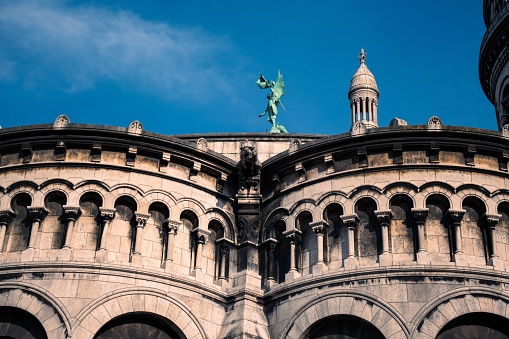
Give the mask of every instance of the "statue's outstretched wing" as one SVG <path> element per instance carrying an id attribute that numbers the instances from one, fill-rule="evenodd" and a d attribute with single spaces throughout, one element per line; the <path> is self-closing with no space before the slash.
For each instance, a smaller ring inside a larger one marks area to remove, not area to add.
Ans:
<path id="1" fill-rule="evenodd" d="M 271 89 L 276 99 L 279 100 L 285 93 L 284 87 L 285 87 L 284 81 L 282 76 L 279 70 L 278 71 L 278 76 L 274 86 Z"/>

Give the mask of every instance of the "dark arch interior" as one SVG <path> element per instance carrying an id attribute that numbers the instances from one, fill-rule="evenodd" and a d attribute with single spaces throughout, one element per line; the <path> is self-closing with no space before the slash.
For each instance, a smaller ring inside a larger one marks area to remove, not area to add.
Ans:
<path id="1" fill-rule="evenodd" d="M 170 214 L 169 211 L 168 207 L 164 204 L 160 202 L 153 202 L 149 207 L 149 212 L 156 225 L 163 225 L 167 218 L 168 219 Z"/>
<path id="2" fill-rule="evenodd" d="M 500 339 L 509 339 L 509 320 L 498 315 L 483 313 L 471 313 L 459 317 L 449 322 L 438 334 L 437 339 L 475 339 L 479 338 Z"/>
<path id="3" fill-rule="evenodd" d="M 63 213 L 63 206 L 66 205 L 67 199 L 66 195 L 63 192 L 56 191 L 49 193 L 45 198 L 45 206 L 48 210 L 48 215 L 61 216 Z"/>
<path id="4" fill-rule="evenodd" d="M 91 216 L 96 217 L 100 214 L 100 210 L 99 209 L 102 205 L 102 200 L 101 196 L 97 193 L 93 192 L 86 192 L 80 199 L 80 205 L 81 211 L 83 216 Z"/>
<path id="5" fill-rule="evenodd" d="M 469 221 L 478 222 L 479 220 L 486 211 L 486 209 L 485 205 L 479 198 L 473 197 L 468 197 L 464 199 L 462 206 L 465 211 L 466 209 L 466 212 L 464 216 L 464 221 Z"/>
<path id="6" fill-rule="evenodd" d="M 42 324 L 31 314 L 23 310 L 11 307 L 0 307 L 0 338 L 5 338 L 42 339 L 46 339 L 48 338 Z"/>
<path id="7" fill-rule="evenodd" d="M 184 226 L 190 229 L 194 229 L 198 227 L 199 226 L 198 219 L 198 218 L 195 213 L 192 212 L 188 210 L 182 212 L 180 216 L 180 220 L 183 222 Z"/>
<path id="8" fill-rule="evenodd" d="M 393 215 L 392 219 L 407 220 L 411 218 L 411 209 L 413 205 L 412 199 L 405 195 L 399 194 L 395 196 L 390 200 L 390 208 Z"/>
<path id="9" fill-rule="evenodd" d="M 116 318 L 110 321 L 102 327 L 94 337 L 94 339 L 172 339 L 182 339 L 186 337 L 176 326 L 166 319 L 156 314 L 138 313 L 130 313 Z"/>
<path id="10" fill-rule="evenodd" d="M 132 221 L 134 214 L 134 213 L 137 209 L 137 205 L 133 198 L 127 196 L 123 196 L 118 198 L 115 202 L 116 215 L 115 218 L 126 221 Z"/>
<path id="11" fill-rule="evenodd" d="M 383 339 L 385 338 L 379 330 L 371 324 L 363 319 L 351 316 L 345 316 L 332 316 L 320 320 L 311 326 L 306 332 L 303 338 L 310 339 Z"/>

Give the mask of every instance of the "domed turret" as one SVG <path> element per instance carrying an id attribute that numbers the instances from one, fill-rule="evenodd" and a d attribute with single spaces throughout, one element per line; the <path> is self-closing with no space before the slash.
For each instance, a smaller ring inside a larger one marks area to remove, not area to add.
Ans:
<path id="1" fill-rule="evenodd" d="M 353 76 L 351 80 L 350 88 L 348 93 L 348 97 L 350 101 L 350 105 L 352 117 L 352 128 L 356 122 L 362 122 L 366 128 L 371 128 L 378 127 L 377 109 L 379 93 L 375 77 L 367 67 L 365 62 L 366 60 L 366 54 L 362 48 L 358 57 L 360 61 L 359 67 Z"/>

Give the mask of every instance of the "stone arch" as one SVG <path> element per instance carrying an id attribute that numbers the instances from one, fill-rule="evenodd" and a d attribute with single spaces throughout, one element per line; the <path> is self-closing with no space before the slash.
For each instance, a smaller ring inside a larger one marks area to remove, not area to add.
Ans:
<path id="1" fill-rule="evenodd" d="M 388 304 L 371 294 L 359 292 L 355 293 L 345 291 L 330 293 L 320 296 L 309 302 L 295 312 L 277 338 L 301 339 L 303 334 L 308 328 L 319 320 L 328 317 L 338 315 L 347 315 L 357 317 L 363 319 L 378 329 L 385 337 L 390 339 L 403 338 L 409 338 L 408 329 L 405 325 L 405 320 L 399 313 Z"/>
<path id="2" fill-rule="evenodd" d="M 379 253 L 381 255 L 381 234 L 375 211 L 380 207 L 377 205 L 377 201 L 372 197 L 365 196 L 355 201 L 354 210 L 359 219 L 355 231 L 355 250 L 356 254 L 359 258 L 361 265 L 372 265 L 377 263 Z M 348 254 L 347 245 L 343 246 L 343 258 L 346 258 Z M 347 236 L 345 226 L 342 229 L 343 234 L 342 238 L 346 240 Z"/>
<path id="3" fill-rule="evenodd" d="M 402 195 L 408 197 L 412 201 L 413 207 L 421 206 L 423 205 L 422 200 L 418 202 L 422 203 L 417 206 L 416 198 L 417 188 L 413 185 L 410 187 L 408 183 L 397 183 L 403 185 L 394 185 L 385 191 L 385 195 L 387 198 L 388 205 L 383 208 L 386 209 L 390 209 L 390 205 L 391 201 L 395 196 Z"/>
<path id="4" fill-rule="evenodd" d="M 177 219 L 184 211 L 188 210 L 194 213 L 198 218 L 200 228 L 206 229 L 208 222 L 207 218 L 205 216 L 206 210 L 204 206 L 198 201 L 194 199 L 185 198 L 178 200 L 176 204 L 172 206 L 172 210 L 170 211 L 170 215 L 174 215 Z"/>
<path id="5" fill-rule="evenodd" d="M 454 201 L 455 197 L 454 192 L 449 190 L 449 188 L 446 188 L 438 183 L 426 186 L 422 185 L 420 189 L 420 193 L 423 199 L 424 205 L 418 207 L 420 208 L 424 208 L 427 200 L 430 196 L 435 195 L 439 195 L 444 197 L 448 200 L 450 208 L 454 206 L 459 204 L 459 201 Z"/>
<path id="6" fill-rule="evenodd" d="M 488 208 L 489 204 L 488 202 L 490 193 L 489 191 L 477 185 L 471 184 L 465 184 L 467 185 L 462 185 L 457 188 L 456 194 L 458 198 L 459 206 L 451 207 L 454 209 L 461 209 L 464 199 L 471 196 L 476 197 L 483 201 L 486 207 Z"/>
<path id="7" fill-rule="evenodd" d="M 285 219 L 286 229 L 284 230 L 288 231 L 290 226 L 293 227 L 294 224 L 290 224 L 289 221 L 289 212 L 286 208 L 280 207 L 278 207 L 271 211 L 268 215 L 263 222 L 261 230 L 262 241 L 266 239 L 264 236 L 269 228 L 279 219 Z M 280 216 L 282 217 L 277 217 Z"/>
<path id="8" fill-rule="evenodd" d="M 230 240 L 235 242 L 237 238 L 236 230 L 231 219 L 222 210 L 215 208 L 211 208 L 204 214 L 207 219 L 207 225 L 214 220 L 218 221 L 222 226 L 224 230 L 224 237 Z"/>
<path id="9" fill-rule="evenodd" d="M 82 310 L 76 317 L 74 324 L 74 330 L 73 337 L 78 338 L 92 338 L 99 330 L 104 325 L 111 320 L 122 315 L 135 312 L 142 312 L 158 314 L 171 322 L 182 331 L 187 338 L 207 338 L 206 332 L 200 322 L 187 305 L 163 292 L 150 288 L 135 287 L 123 289 L 111 294 L 108 294 L 93 301 Z"/>
<path id="10" fill-rule="evenodd" d="M 137 204 L 137 208 L 138 212 L 147 213 L 148 209 L 148 204 L 144 210 L 142 208 L 142 202 L 144 201 L 143 192 L 138 188 L 132 185 L 120 184 L 122 185 L 117 185 L 113 186 L 111 192 L 105 197 L 104 206 L 108 208 L 113 208 L 115 201 L 121 196 L 128 196 L 134 199 Z"/>
<path id="11" fill-rule="evenodd" d="M 312 216 L 312 221 L 320 220 L 321 216 L 321 213 L 317 213 L 317 210 L 315 201 L 311 199 L 305 199 L 297 202 L 289 209 L 289 213 L 295 217 L 299 215 L 301 212 L 306 211 L 310 212 Z"/>
<path id="12" fill-rule="evenodd" d="M 352 202 L 352 211 L 344 211 L 346 215 L 350 214 L 355 213 L 355 207 L 358 201 L 364 198 L 370 198 L 374 200 L 377 206 L 377 209 L 380 210 L 382 206 L 389 204 L 387 198 L 378 190 L 364 188 L 358 191 L 354 191 L 349 198 Z"/>
<path id="13" fill-rule="evenodd" d="M 509 306 L 509 295 L 498 290 L 494 291 L 490 289 L 482 287 L 466 287 L 444 293 L 438 297 L 424 305 L 412 320 L 410 330 L 411 338 L 426 337 L 430 337 L 435 338 L 439 332 L 447 323 L 460 316 L 471 313 L 480 312 L 499 315 L 509 320 L 506 315 L 506 310 Z"/>
<path id="14" fill-rule="evenodd" d="M 33 202 L 38 206 L 42 205 L 48 194 L 56 191 L 61 192 L 66 195 L 67 204 L 71 204 L 69 196 L 73 189 L 72 184 L 66 180 L 56 179 L 52 179 L 54 180 L 49 180 L 41 184 L 37 195 L 42 200 L 35 199 L 37 200 Z"/>
<path id="15" fill-rule="evenodd" d="M 341 206 L 345 214 L 347 210 L 353 210 L 353 207 L 350 200 L 347 198 L 345 193 L 341 192 L 329 192 L 320 197 L 317 201 L 317 205 L 322 209 L 320 210 L 325 211 L 328 206 L 332 204 L 337 204 Z"/>
<path id="16" fill-rule="evenodd" d="M 12 307 L 26 311 L 36 317 L 40 322 L 49 338 L 67 338 L 73 330 L 70 321 L 70 315 L 62 303 L 53 295 L 48 291 L 37 286 L 27 283 L 18 282 L 16 283 L 0 283 L 0 306 Z M 2 294 L 8 294 L 4 297 Z"/>
<path id="17" fill-rule="evenodd" d="M 144 197 L 147 201 L 149 207 L 153 202 L 160 202 L 165 204 L 170 210 L 171 212 L 171 208 L 176 204 L 176 199 L 168 192 L 161 190 L 151 190 L 144 195 Z M 170 216 L 171 218 L 171 214 L 170 212 Z"/>
<path id="18" fill-rule="evenodd" d="M 100 182 L 96 181 L 83 181 L 76 185 L 74 190 L 69 194 L 70 204 L 77 205 L 84 194 L 91 192 L 97 193 L 101 196 L 103 204 L 104 205 L 110 192 L 108 186 Z"/>

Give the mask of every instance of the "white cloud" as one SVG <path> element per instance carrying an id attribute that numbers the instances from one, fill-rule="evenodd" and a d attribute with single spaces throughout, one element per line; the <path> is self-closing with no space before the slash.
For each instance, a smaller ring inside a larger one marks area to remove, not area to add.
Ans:
<path id="1" fill-rule="evenodd" d="M 46 89 L 76 92 L 94 88 L 97 83 L 103 81 L 113 81 L 130 90 L 146 92 L 167 100 L 191 100 L 206 101 L 219 91 L 230 96 L 231 86 L 225 79 L 220 61 L 228 62 L 224 59 L 234 58 L 233 47 L 226 38 L 210 35 L 201 30 L 176 28 L 164 23 L 145 20 L 130 12 L 109 10 L 95 7 L 72 7 L 63 2 L 8 1 L 0 3 L 0 43 L 2 47 L 0 54 L 0 64 L 5 66 L 0 75 L 0 80 L 9 81 L 16 80 L 36 89 Z"/>

